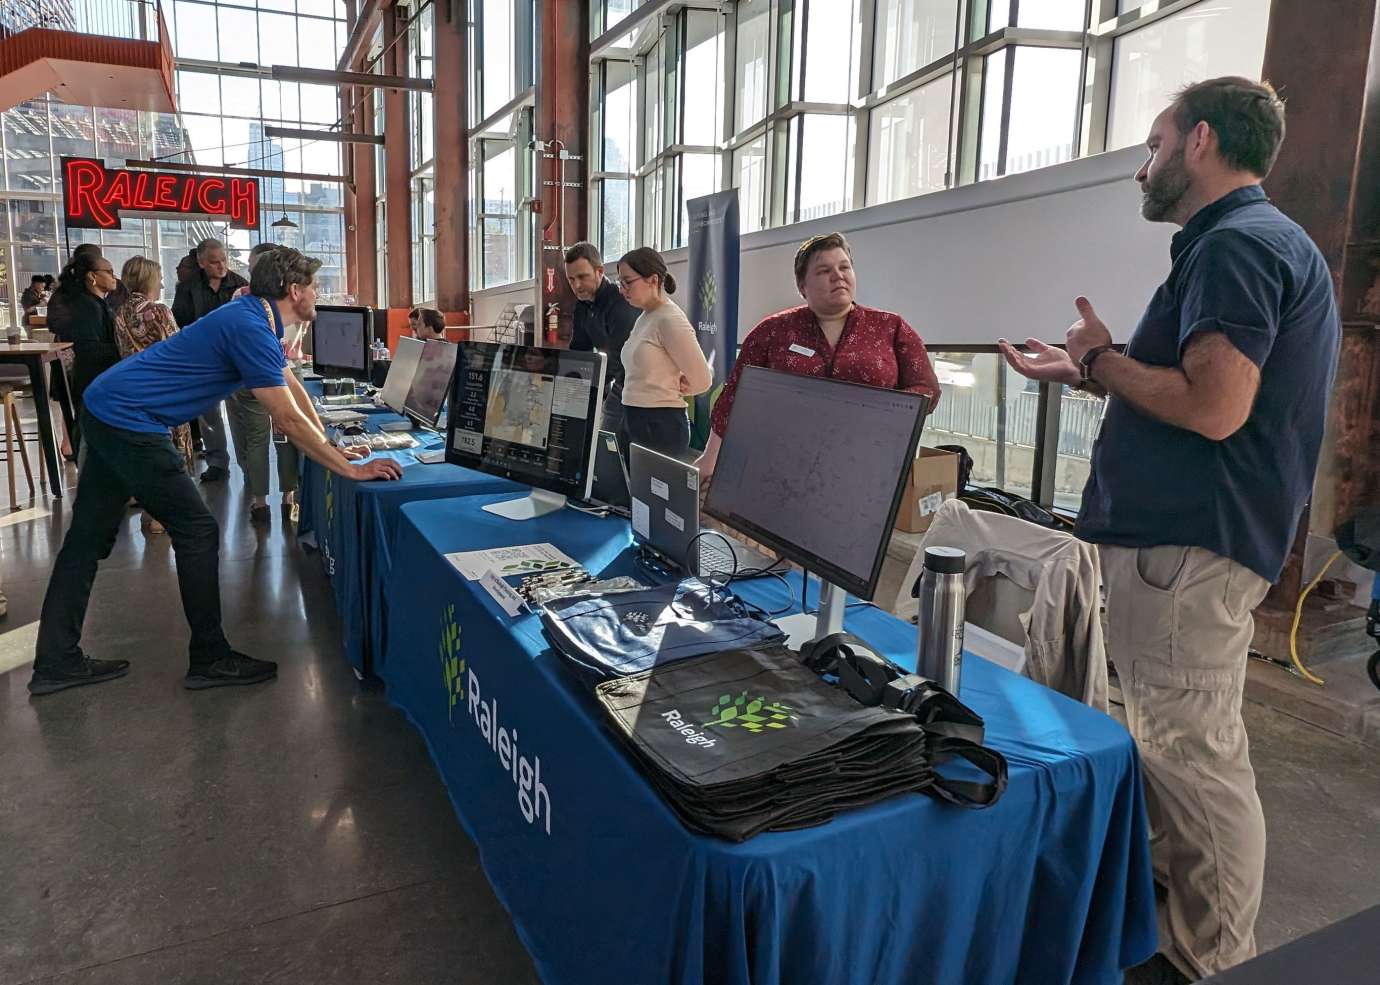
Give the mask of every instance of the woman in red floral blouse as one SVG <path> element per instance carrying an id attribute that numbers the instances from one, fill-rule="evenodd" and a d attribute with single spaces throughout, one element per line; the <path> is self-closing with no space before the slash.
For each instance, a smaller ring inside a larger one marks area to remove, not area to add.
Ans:
<path id="1" fill-rule="evenodd" d="M 807 240 L 797 252 L 794 264 L 797 287 L 806 304 L 764 318 L 747 336 L 711 415 L 711 433 L 705 451 L 698 462 L 702 480 L 711 476 L 730 416 L 743 365 L 750 365 L 803 375 L 818 376 L 928 395 L 932 409 L 941 395 L 938 381 L 921 338 L 900 315 L 859 305 L 854 302 L 856 283 L 849 245 L 841 233 L 832 233 Z"/>

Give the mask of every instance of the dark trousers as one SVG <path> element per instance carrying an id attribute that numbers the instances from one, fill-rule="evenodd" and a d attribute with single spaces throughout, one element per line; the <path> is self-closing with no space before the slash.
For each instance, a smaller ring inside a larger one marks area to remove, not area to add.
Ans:
<path id="1" fill-rule="evenodd" d="M 35 670 L 54 669 L 81 659 L 81 631 L 98 563 L 109 556 L 126 515 L 129 496 L 135 496 L 148 513 L 165 527 L 174 549 L 183 608 L 191 630 L 190 661 L 193 667 L 208 664 L 230 652 L 222 630 L 218 573 L 219 529 L 167 432 L 141 433 L 110 427 L 83 410 L 81 424 L 85 444 L 70 527 L 55 562 L 42 610 L 36 649 Z"/>
<path id="2" fill-rule="evenodd" d="M 690 431 L 687 413 L 684 408 L 643 408 L 624 405 L 623 424 L 617 434 L 619 445 L 625 462 L 629 460 L 629 445 L 634 443 L 669 456 L 689 460 Z"/>

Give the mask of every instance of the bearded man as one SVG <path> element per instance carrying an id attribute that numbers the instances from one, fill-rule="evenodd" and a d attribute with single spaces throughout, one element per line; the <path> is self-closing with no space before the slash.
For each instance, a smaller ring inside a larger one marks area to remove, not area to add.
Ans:
<path id="1" fill-rule="evenodd" d="M 1128 981 L 1185 981 L 1238 964 L 1255 954 L 1254 924 L 1262 893 L 1266 837 L 1241 711 L 1253 611 L 1281 572 L 1312 485 L 1340 343 L 1340 322 L 1329 271 L 1319 250 L 1300 227 L 1271 205 L 1261 187 L 1284 138 L 1284 106 L 1270 86 L 1241 78 L 1220 78 L 1188 86 L 1154 121 L 1147 142 L 1150 157 L 1134 177 L 1143 190 L 1143 217 L 1183 227 L 1172 239 L 1170 276 L 1156 291 L 1123 354 L 1086 297 L 1076 299 L 1080 318 L 1067 332 L 1066 351 L 1029 339 L 1026 354 L 1001 341 L 1008 364 L 1030 378 L 1084 388 L 1110 397 L 1075 533 L 1099 546 L 1107 595 L 1108 649 L 1120 679 L 1128 721 L 1144 762 L 1156 871 L 1167 890 L 1167 926 L 1155 977 L 1128 977 Z"/>

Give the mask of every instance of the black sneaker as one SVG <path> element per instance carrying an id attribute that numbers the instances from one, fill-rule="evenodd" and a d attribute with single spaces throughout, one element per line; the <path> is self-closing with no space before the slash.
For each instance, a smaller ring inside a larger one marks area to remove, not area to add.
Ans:
<path id="1" fill-rule="evenodd" d="M 210 664 L 193 666 L 188 672 L 184 680 L 184 687 L 188 689 L 202 689 L 224 686 L 257 684 L 274 678 L 277 673 L 277 663 L 270 661 L 259 660 L 232 650 L 229 655 L 222 657 Z"/>
<path id="2" fill-rule="evenodd" d="M 123 676 L 128 672 L 129 661 L 95 659 L 84 655 L 78 663 L 47 670 L 35 669 L 28 686 L 29 693 L 36 696 L 47 694 L 66 689 L 110 680 Z"/>
<path id="3" fill-rule="evenodd" d="M 1124 985 L 1189 985 L 1193 980 L 1186 976 L 1162 953 L 1156 953 L 1149 961 L 1125 971 Z"/>
<path id="4" fill-rule="evenodd" d="M 228 478 L 229 474 L 227 469 L 216 466 L 210 466 L 200 474 L 200 482 L 207 483 L 222 481 Z"/>

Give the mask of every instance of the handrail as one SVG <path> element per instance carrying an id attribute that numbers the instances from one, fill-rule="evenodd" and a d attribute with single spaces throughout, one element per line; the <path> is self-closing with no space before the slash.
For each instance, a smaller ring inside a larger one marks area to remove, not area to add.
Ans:
<path id="1" fill-rule="evenodd" d="M 168 38 L 161 11 L 162 0 L 0 0 L 0 39 L 33 28 L 38 28 L 113 38 L 161 42 Z"/>

